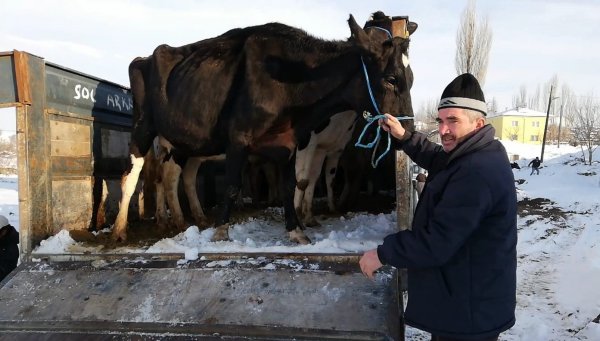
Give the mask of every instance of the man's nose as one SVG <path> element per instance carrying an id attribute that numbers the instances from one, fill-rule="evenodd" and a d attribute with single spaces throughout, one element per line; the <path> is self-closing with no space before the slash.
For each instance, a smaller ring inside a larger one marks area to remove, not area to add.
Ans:
<path id="1" fill-rule="evenodd" d="M 449 126 L 443 123 L 439 123 L 439 124 L 438 128 L 441 135 L 445 134 L 449 132 Z"/>

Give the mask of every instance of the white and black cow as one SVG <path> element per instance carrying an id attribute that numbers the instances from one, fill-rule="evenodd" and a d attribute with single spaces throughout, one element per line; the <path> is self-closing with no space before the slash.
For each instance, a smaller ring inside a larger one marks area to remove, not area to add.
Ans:
<path id="1" fill-rule="evenodd" d="M 331 212 L 335 211 L 333 188 L 333 183 L 340 156 L 352 136 L 356 121 L 356 111 L 346 111 L 334 115 L 320 127 L 311 132 L 310 139 L 305 145 L 299 144 L 297 149 L 295 170 L 297 181 L 294 198 L 294 206 L 298 215 L 303 221 L 306 226 L 319 226 L 312 212 L 312 208 L 315 186 L 321 174 L 324 162 L 325 166 L 326 187 L 328 208 Z"/>

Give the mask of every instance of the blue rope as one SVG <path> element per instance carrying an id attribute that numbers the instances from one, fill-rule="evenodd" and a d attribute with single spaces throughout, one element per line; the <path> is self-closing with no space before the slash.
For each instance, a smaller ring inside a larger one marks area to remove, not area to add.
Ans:
<path id="1" fill-rule="evenodd" d="M 374 107 L 376 112 L 378 115 L 382 115 L 378 108 L 377 104 L 374 98 L 370 84 L 370 82 L 368 74 L 367 69 L 362 56 L 361 57 L 361 61 L 363 68 L 364 73 L 367 85 L 369 95 L 372 103 Z"/>
<path id="2" fill-rule="evenodd" d="M 365 111 L 362 116 L 368 121 L 355 144 L 356 147 L 371 148 L 378 145 L 381 137 L 381 126 L 377 127 L 375 139 L 367 144 L 362 143 L 361 141 L 363 137 L 370 125 L 382 118 L 386 117 L 379 111 L 378 106 L 374 98 L 370 84 L 369 78 L 366 66 L 361 55 L 361 60 L 369 94 L 372 104 L 378 114 L 374 117 L 371 117 L 371 114 Z M 373 152 L 371 160 L 371 164 L 373 168 L 376 168 L 380 160 L 389 152 L 391 145 L 391 137 L 388 131 L 387 138 L 388 141 L 386 150 L 374 161 L 376 153 L 376 146 Z M 410 120 L 414 117 L 403 116 L 401 117 L 395 117 L 399 120 Z M 386 31 L 385 29 L 381 29 Z"/>
<path id="3" fill-rule="evenodd" d="M 389 39 L 393 39 L 392 35 L 389 30 L 386 29 L 381 27 L 375 26 L 371 26 L 366 28 L 373 28 L 381 30 L 387 33 L 387 34 L 389 38 Z"/>
<path id="4" fill-rule="evenodd" d="M 387 145 L 386 150 L 375 160 L 376 150 L 381 138 L 381 126 L 377 126 L 376 134 L 375 138 L 370 142 L 365 144 L 361 142 L 365 134 L 370 126 L 375 122 L 382 118 L 385 118 L 385 115 L 380 114 L 373 117 L 372 118 L 370 113 L 366 112 L 363 115 L 368 122 L 363 129 L 355 145 L 356 147 L 367 148 L 374 148 L 371 160 L 371 164 L 373 168 L 376 168 L 381 159 L 388 153 L 391 147 L 391 134 L 387 131 Z M 410 120 L 414 117 L 403 116 L 401 117 L 396 117 L 399 121 L 406 120 Z"/>

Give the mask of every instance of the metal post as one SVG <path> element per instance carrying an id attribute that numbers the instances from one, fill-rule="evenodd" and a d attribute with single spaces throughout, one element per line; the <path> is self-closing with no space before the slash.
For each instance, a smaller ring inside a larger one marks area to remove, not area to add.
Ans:
<path id="1" fill-rule="evenodd" d="M 554 98 L 552 97 L 553 89 L 553 85 L 551 85 L 551 87 L 550 92 L 546 118 L 543 135 L 542 148 L 541 152 L 540 161 L 543 162 L 545 145 L 546 141 L 546 135 L 549 118 L 549 114 L 551 103 Z"/>

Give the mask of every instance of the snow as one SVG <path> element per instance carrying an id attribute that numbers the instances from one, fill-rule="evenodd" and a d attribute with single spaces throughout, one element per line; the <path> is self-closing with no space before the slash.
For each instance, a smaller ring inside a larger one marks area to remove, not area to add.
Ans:
<path id="1" fill-rule="evenodd" d="M 600 340 L 600 238 L 600 219 L 596 213 L 600 208 L 600 163 L 596 161 L 593 165 L 585 165 L 581 160 L 583 154 L 579 147 L 547 145 L 540 175 L 530 175 L 529 161 L 540 154 L 540 146 L 503 141 L 510 156 L 518 154 L 521 170 L 514 170 L 515 178 L 526 180 L 517 186 L 519 201 L 539 202 L 542 198 L 541 207 L 532 207 L 518 217 L 519 240 L 518 245 L 517 321 L 514 327 L 500 336 L 500 340 Z M 372 215 L 360 212 L 333 218 L 321 218 L 322 228 L 307 228 L 307 234 L 314 242 L 310 245 L 294 245 L 287 241 L 283 223 L 282 208 L 270 208 L 260 217 L 251 218 L 230 227 L 230 242 L 210 242 L 214 227 L 201 231 L 194 225 L 173 238 L 165 238 L 146 248 L 124 248 L 113 252 L 136 253 L 183 253 L 184 261 L 197 259 L 198 253 L 221 252 L 259 253 L 270 252 L 297 253 L 359 253 L 375 247 L 384 237 L 396 229 L 396 213 Z M 17 177 L 0 176 L 0 214 L 5 215 L 14 226 L 19 226 Z M 41 242 L 34 253 L 102 252 L 101 248 L 91 248 L 72 239 L 66 230 Z M 407 327 L 406 340 L 429 340 L 429 335 L 413 328 Z M 146 313 L 138 317 L 140 321 L 151 320 L 153 314 L 150 296 L 140 309 Z M 330 295 L 337 295 L 343 288 L 322 287 Z M 600 148 L 595 151 L 594 159 L 600 161 Z"/>

